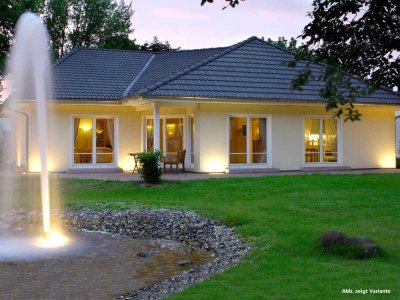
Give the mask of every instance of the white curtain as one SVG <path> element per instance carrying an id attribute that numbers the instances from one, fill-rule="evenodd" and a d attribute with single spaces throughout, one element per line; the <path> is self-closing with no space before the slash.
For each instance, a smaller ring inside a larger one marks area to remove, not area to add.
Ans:
<path id="1" fill-rule="evenodd" d="M 266 152 L 267 145 L 266 142 L 266 137 L 267 139 L 266 132 L 266 120 L 265 118 L 261 118 L 259 119 L 260 133 L 261 139 L 263 147 L 263 152 Z"/>
<path id="2" fill-rule="evenodd" d="M 113 150 L 114 148 L 114 120 L 112 119 L 108 119 L 107 121 L 108 131 L 110 143 L 112 147 Z"/>
<path id="3" fill-rule="evenodd" d="M 183 119 L 179 119 L 179 125 L 178 123 L 179 129 L 179 150 L 183 150 Z"/>
<path id="4" fill-rule="evenodd" d="M 74 143 L 76 143 L 76 141 L 79 129 L 80 118 L 75 118 L 74 121 Z"/>
<path id="5" fill-rule="evenodd" d="M 152 119 L 147 119 L 146 122 L 146 140 L 147 138 L 146 144 L 147 148 L 146 151 L 152 151 L 154 146 L 153 144 L 154 140 L 154 123 Z M 161 124 L 160 122 L 160 126 L 161 128 Z M 162 128 L 159 129 L 162 130 Z"/>

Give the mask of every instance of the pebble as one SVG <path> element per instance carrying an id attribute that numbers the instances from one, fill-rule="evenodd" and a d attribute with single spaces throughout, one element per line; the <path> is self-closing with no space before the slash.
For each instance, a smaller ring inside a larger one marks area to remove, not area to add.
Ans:
<path id="1" fill-rule="evenodd" d="M 163 281 L 116 297 L 116 299 L 126 300 L 135 299 L 161 299 L 214 276 L 239 263 L 242 258 L 250 251 L 250 247 L 242 242 L 241 238 L 231 229 L 214 220 L 208 219 L 190 211 L 179 211 L 164 209 L 145 209 L 115 212 L 109 210 L 95 211 L 87 209 L 76 211 L 67 211 L 64 215 L 66 224 L 76 228 L 97 231 L 103 231 L 135 238 L 149 238 L 171 240 L 185 244 L 198 251 L 210 251 L 215 258 Z M 181 260 L 177 265 L 184 266 L 192 265 L 191 261 Z M 138 252 L 137 256 L 145 258 L 150 254 Z"/>

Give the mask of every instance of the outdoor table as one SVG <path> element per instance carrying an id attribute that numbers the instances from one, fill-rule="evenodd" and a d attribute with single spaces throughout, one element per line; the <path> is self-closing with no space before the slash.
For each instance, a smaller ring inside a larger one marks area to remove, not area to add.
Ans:
<path id="1" fill-rule="evenodd" d="M 139 167 L 140 163 L 138 158 L 138 154 L 140 153 L 128 153 L 129 155 L 133 157 L 134 161 L 134 168 L 132 173 L 135 173 L 135 171 L 139 172 L 140 171 Z"/>

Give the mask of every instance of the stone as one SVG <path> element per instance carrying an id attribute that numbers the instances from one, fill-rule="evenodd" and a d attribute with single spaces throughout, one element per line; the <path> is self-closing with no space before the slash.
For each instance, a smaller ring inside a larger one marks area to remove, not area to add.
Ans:
<path id="1" fill-rule="evenodd" d="M 354 238 L 351 238 L 351 245 L 353 245 L 360 246 L 363 251 L 363 256 L 368 257 L 377 256 L 381 254 L 381 250 L 380 249 L 372 240 L 367 237 L 358 237 Z"/>
<path id="2" fill-rule="evenodd" d="M 325 251 L 336 254 L 360 259 L 372 257 L 381 255 L 381 250 L 372 240 L 367 237 L 347 237 L 344 233 L 337 231 L 328 231 L 320 236 L 319 240 L 322 247 Z"/>
<path id="3" fill-rule="evenodd" d="M 178 260 L 178 265 L 183 266 L 193 265 L 192 264 L 194 263 L 190 260 L 180 260 L 179 262 Z"/>
<path id="4" fill-rule="evenodd" d="M 150 252 L 145 251 L 141 251 L 136 254 L 138 256 L 136 257 L 144 258 L 148 258 L 150 254 L 148 253 Z"/>
<path id="5" fill-rule="evenodd" d="M 250 251 L 250 247 L 242 242 L 233 230 L 217 222 L 188 211 L 176 211 L 165 209 L 143 209 L 114 212 L 108 210 L 96 211 L 88 209 L 77 211 L 68 211 L 64 214 L 66 223 L 76 228 L 99 231 L 99 230 L 114 234 L 123 235 L 133 238 L 152 238 L 179 241 L 195 250 L 210 251 L 214 259 L 200 265 L 195 265 L 191 262 L 184 262 L 181 266 L 190 266 L 190 272 L 186 270 L 180 274 L 163 281 L 116 297 L 116 299 L 160 299 L 179 291 L 186 287 L 199 283 L 214 275 L 219 274 L 228 268 L 237 264 Z M 146 257 L 144 253 L 139 255 L 140 251 L 136 255 Z"/>
<path id="6" fill-rule="evenodd" d="M 350 240 L 344 233 L 337 231 L 328 231 L 326 232 L 320 236 L 319 240 L 322 247 L 327 249 L 337 247 L 344 246 L 349 244 Z"/>

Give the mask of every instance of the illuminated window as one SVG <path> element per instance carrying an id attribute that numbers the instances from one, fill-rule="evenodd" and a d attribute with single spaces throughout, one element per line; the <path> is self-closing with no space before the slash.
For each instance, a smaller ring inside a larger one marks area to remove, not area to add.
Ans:
<path id="1" fill-rule="evenodd" d="M 229 133 L 230 137 L 229 144 L 229 160 L 230 164 L 254 164 L 267 163 L 267 118 L 249 117 L 229 117 Z"/>
<path id="2" fill-rule="evenodd" d="M 74 164 L 107 164 L 114 163 L 114 138 L 115 134 L 114 123 L 114 119 L 96 118 L 74 118 L 74 137 L 73 135 L 74 143 Z"/>
<path id="3" fill-rule="evenodd" d="M 338 124 L 337 119 L 327 118 L 305 118 L 304 123 L 305 163 L 338 163 Z"/>
<path id="4" fill-rule="evenodd" d="M 184 145 L 183 118 L 160 118 L 160 148 L 164 153 L 164 155 L 171 154 L 176 154 L 179 150 L 183 150 Z M 150 118 L 146 118 L 145 121 L 146 126 L 145 131 L 145 138 L 144 140 L 146 144 L 144 148 L 148 151 L 154 151 L 154 119 Z M 166 150 L 164 146 L 164 145 L 166 145 Z M 166 126 L 163 125 L 166 124 Z"/>

